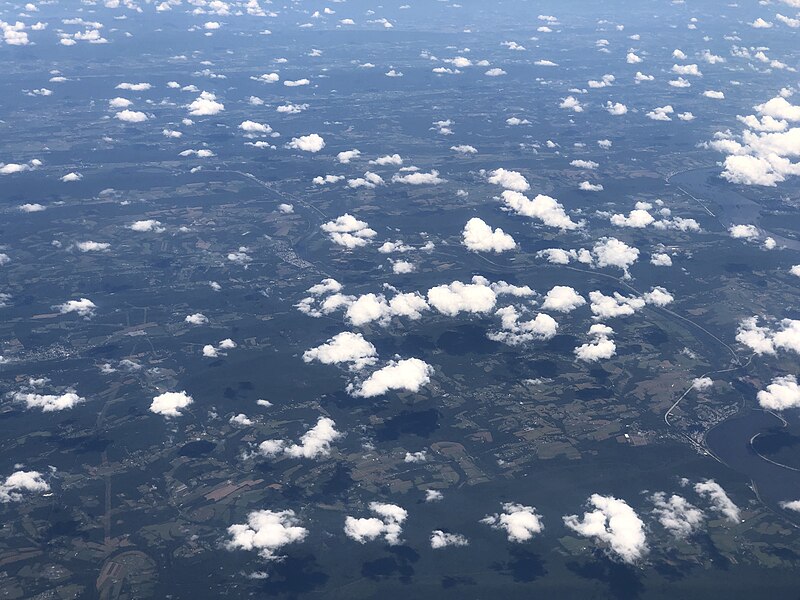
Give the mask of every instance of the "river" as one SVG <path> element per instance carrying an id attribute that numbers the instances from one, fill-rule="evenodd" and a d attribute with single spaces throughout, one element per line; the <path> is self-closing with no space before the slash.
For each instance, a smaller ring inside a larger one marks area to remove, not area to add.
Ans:
<path id="1" fill-rule="evenodd" d="M 772 237 L 778 245 L 795 250 L 800 250 L 800 240 L 791 239 L 765 229 L 761 224 L 761 212 L 763 208 L 759 203 L 739 193 L 735 185 L 727 183 L 719 177 L 720 167 L 703 167 L 675 173 L 666 178 L 666 182 L 676 187 L 691 198 L 711 216 L 715 217 L 726 229 L 733 225 L 742 224 L 756 225 L 764 237 Z"/>
<path id="2" fill-rule="evenodd" d="M 781 419 L 769 412 L 758 409 L 749 409 L 711 429 L 706 435 L 706 444 L 711 451 L 731 468 L 749 478 L 754 484 L 759 498 L 772 509 L 779 509 L 779 502 L 800 499 L 800 470 L 790 464 L 780 462 L 785 459 L 786 440 L 791 440 L 795 443 L 800 443 L 800 423 L 784 423 Z M 779 437 L 783 443 L 764 443 L 765 438 L 774 440 Z M 795 521 L 800 523 L 800 514 Z"/>

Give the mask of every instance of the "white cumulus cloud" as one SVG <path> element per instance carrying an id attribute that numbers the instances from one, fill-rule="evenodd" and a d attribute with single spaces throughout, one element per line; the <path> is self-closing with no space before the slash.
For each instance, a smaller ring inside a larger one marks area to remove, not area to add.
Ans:
<path id="1" fill-rule="evenodd" d="M 534 507 L 509 502 L 502 505 L 503 512 L 485 516 L 481 521 L 495 529 L 503 530 L 507 533 L 508 541 L 519 543 L 530 540 L 533 536 L 542 532 L 544 528 L 541 517 Z"/>
<path id="2" fill-rule="evenodd" d="M 542 310 L 553 310 L 559 312 L 568 313 L 585 304 L 587 302 L 573 287 L 557 285 L 550 289 L 545 296 L 542 306 Z"/>
<path id="3" fill-rule="evenodd" d="M 611 552 L 627 563 L 634 563 L 648 553 L 644 524 L 633 509 L 624 501 L 611 496 L 604 496 L 595 493 L 589 498 L 588 505 L 595 510 L 585 512 L 581 519 L 576 515 L 568 515 L 563 518 L 565 526 L 582 536 L 595 539 L 607 545 Z"/>
<path id="4" fill-rule="evenodd" d="M 512 236 L 506 233 L 500 228 L 493 229 L 480 218 L 474 217 L 469 220 L 465 226 L 463 232 L 463 243 L 469 250 L 476 251 L 489 251 L 497 253 L 515 249 L 517 245 Z"/>
<path id="5" fill-rule="evenodd" d="M 468 538 L 460 534 L 451 533 L 440 530 L 434 530 L 431 535 L 430 540 L 431 548 L 435 549 L 439 549 L 447 547 L 463 547 L 469 544 Z"/>
<path id="6" fill-rule="evenodd" d="M 423 360 L 415 358 L 393 361 L 386 366 L 374 372 L 358 385 L 352 384 L 348 385 L 348 392 L 355 397 L 369 398 L 382 395 L 392 390 L 417 392 L 430 381 L 430 377 L 433 372 L 433 368 Z"/>
<path id="7" fill-rule="evenodd" d="M 681 496 L 674 494 L 668 497 L 664 492 L 656 492 L 650 498 L 654 505 L 653 513 L 658 519 L 661 525 L 677 538 L 685 538 L 693 533 L 702 525 L 704 518 L 704 513 Z"/>
<path id="8" fill-rule="evenodd" d="M 708 500 L 711 504 L 711 509 L 724 517 L 732 523 L 738 523 L 740 520 L 740 510 L 730 498 L 722 487 L 712 479 L 709 479 L 695 484 L 694 489 L 700 496 Z"/>
<path id="9" fill-rule="evenodd" d="M 168 418 L 177 417 L 182 415 L 181 411 L 193 403 L 193 398 L 184 391 L 178 392 L 166 392 L 154 397 L 149 409 L 153 413 L 162 415 Z"/>
<path id="10" fill-rule="evenodd" d="M 512 171 L 500 168 L 491 172 L 488 178 L 488 182 L 502 187 L 508 190 L 519 192 L 524 192 L 530 189 L 530 185 L 522 174 L 516 171 Z"/>
<path id="11" fill-rule="evenodd" d="M 315 133 L 294 138 L 286 145 L 290 148 L 306 152 L 316 153 L 322 150 L 326 145 L 323 137 Z"/>
<path id="12" fill-rule="evenodd" d="M 377 359 L 377 352 L 374 346 L 359 333 L 343 332 L 334 336 L 324 344 L 305 351 L 303 355 L 303 361 L 310 362 L 316 360 L 324 364 L 330 364 L 349 363 L 351 370 L 359 370 L 364 367 L 375 363 Z"/>
<path id="13" fill-rule="evenodd" d="M 539 194 L 532 200 L 520 192 L 507 189 L 501 193 L 501 198 L 508 209 L 520 215 L 541 220 L 546 226 L 567 230 L 574 230 L 580 228 L 582 224 L 573 221 L 567 214 L 563 206 L 555 199 L 549 196 Z"/>
<path id="14" fill-rule="evenodd" d="M 787 375 L 773 378 L 771 383 L 765 389 L 758 392 L 757 397 L 759 403 L 764 409 L 781 411 L 793 408 L 800 407 L 800 388 L 794 375 Z"/>
<path id="15" fill-rule="evenodd" d="M 215 94 L 204 91 L 203 90 L 197 98 L 187 106 L 190 115 L 195 116 L 213 116 L 218 114 L 224 110 L 224 104 L 217 101 Z"/>
<path id="16" fill-rule="evenodd" d="M 85 318 L 88 318 L 94 315 L 97 307 L 92 301 L 86 298 L 81 298 L 78 300 L 70 300 L 62 304 L 54 306 L 53 308 L 63 314 L 75 313 Z"/>
<path id="17" fill-rule="evenodd" d="M 382 537 L 390 545 L 397 545 L 401 543 L 402 526 L 408 515 L 407 511 L 399 506 L 393 504 L 372 502 L 369 506 L 371 512 L 377 515 L 376 517 L 362 518 L 357 518 L 350 516 L 346 517 L 344 529 L 346 536 L 362 544 Z"/>
<path id="18" fill-rule="evenodd" d="M 256 551 L 263 560 L 275 560 L 281 557 L 276 553 L 283 547 L 292 543 L 303 542 L 309 531 L 301 525 L 293 510 L 276 511 L 266 510 L 258 510 L 249 513 L 247 523 L 230 525 L 227 531 L 230 538 L 225 545 L 228 550 L 237 550 Z"/>
<path id="19" fill-rule="evenodd" d="M 26 493 L 43 493 L 50 491 L 50 486 L 44 479 L 42 474 L 37 471 L 25 471 L 19 470 L 8 476 L 0 485 L 0 503 L 19 502 L 23 500 Z"/>

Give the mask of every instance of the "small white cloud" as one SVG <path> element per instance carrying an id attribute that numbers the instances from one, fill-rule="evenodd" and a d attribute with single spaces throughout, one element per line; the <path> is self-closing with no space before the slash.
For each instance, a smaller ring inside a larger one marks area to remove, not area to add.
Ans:
<path id="1" fill-rule="evenodd" d="M 614 116 L 619 116 L 627 114 L 628 110 L 627 106 L 623 104 L 618 102 L 614 103 L 615 102 L 608 101 L 605 106 L 608 113 Z"/>
<path id="2" fill-rule="evenodd" d="M 274 83 L 280 80 L 278 73 L 267 73 L 257 76 L 251 77 L 252 80 L 257 81 L 264 83 Z"/>
<path id="3" fill-rule="evenodd" d="M 330 455 L 331 443 L 343 435 L 335 427 L 335 422 L 327 417 L 320 417 L 315 425 L 302 435 L 299 443 L 289 445 L 283 440 L 266 440 L 259 445 L 259 452 L 266 456 L 275 456 L 281 454 L 294 458 L 314 459 Z"/>
<path id="4" fill-rule="evenodd" d="M 368 162 L 371 164 L 382 166 L 401 166 L 403 163 L 403 158 L 398 154 L 394 154 L 390 155 L 385 155 L 378 158 Z"/>
<path id="5" fill-rule="evenodd" d="M 202 91 L 199 97 L 188 105 L 189 114 L 193 116 L 213 116 L 218 114 L 224 110 L 224 104 L 217 101 L 215 94 L 206 91 Z"/>
<path id="6" fill-rule="evenodd" d="M 320 283 L 313 286 L 306 291 L 316 296 L 331 293 L 336 293 L 342 290 L 341 284 L 332 278 L 325 278 Z"/>
<path id="7" fill-rule="evenodd" d="M 577 113 L 583 112 L 584 109 L 579 100 L 573 96 L 570 95 L 563 99 L 561 103 L 559 104 L 559 108 L 570 110 Z"/>
<path id="8" fill-rule="evenodd" d="M 348 179 L 348 185 L 350 188 L 357 189 L 361 188 L 372 189 L 385 184 L 385 182 L 383 178 L 377 174 L 366 170 L 363 177 Z"/>
<path id="9" fill-rule="evenodd" d="M 161 226 L 161 222 L 153 219 L 147 219 L 134 222 L 128 227 L 132 230 L 138 232 L 154 232 L 159 233 L 166 230 Z"/>
<path id="10" fill-rule="evenodd" d="M 489 286 L 477 283 L 467 284 L 456 281 L 450 284 L 439 285 L 427 291 L 428 304 L 441 313 L 452 317 L 457 315 L 461 312 L 478 313 L 486 313 L 494 309 L 497 299 L 496 293 Z"/>
<path id="11" fill-rule="evenodd" d="M 119 89 L 131 91 L 146 91 L 152 88 L 152 84 L 144 82 L 140 83 L 134 83 L 124 82 L 117 85 L 115 89 Z"/>
<path id="12" fill-rule="evenodd" d="M 367 223 L 356 218 L 348 213 L 345 214 L 320 226 L 321 229 L 328 234 L 331 240 L 338 245 L 350 248 L 362 247 L 369 243 L 370 239 L 377 235 L 377 232 L 370 228 Z"/>
<path id="13" fill-rule="evenodd" d="M 310 105 L 306 103 L 300 104 L 286 103 L 288 104 L 281 105 L 276 108 L 277 113 L 290 114 L 298 114 L 308 109 Z"/>
<path id="14" fill-rule="evenodd" d="M 353 150 L 344 151 L 337 153 L 337 160 L 342 164 L 349 164 L 352 160 L 357 158 L 361 155 L 360 151 L 356 149 L 351 149 Z"/>
<path id="15" fill-rule="evenodd" d="M 501 198 L 507 208 L 519 215 L 537 219 L 541 221 L 548 226 L 565 230 L 574 230 L 582 227 L 582 223 L 573 221 L 566 212 L 563 206 L 554 198 L 539 193 L 533 200 L 519 192 L 508 189 L 501 193 Z"/>
<path id="16" fill-rule="evenodd" d="M 382 537 L 390 545 L 397 545 L 401 543 L 402 525 L 407 518 L 408 514 L 406 510 L 396 505 L 385 503 L 372 502 L 369 506 L 371 512 L 377 515 L 377 517 L 363 518 L 346 517 L 344 531 L 348 537 L 362 544 Z"/>
<path id="17" fill-rule="evenodd" d="M 584 160 L 577 159 L 569 162 L 570 166 L 579 168 L 580 169 L 588 169 L 593 170 L 600 166 L 599 164 L 592 160 Z"/>
<path id="18" fill-rule="evenodd" d="M 62 314 L 76 313 L 80 316 L 87 318 L 93 316 L 97 307 L 92 301 L 86 298 L 81 298 L 78 300 L 70 300 L 62 304 L 54 306 L 53 308 Z"/>
<path id="19" fill-rule="evenodd" d="M 699 377 L 692 380 L 692 386 L 695 390 L 702 391 L 713 387 L 713 380 L 709 377 Z"/>
<path id="20" fill-rule="evenodd" d="M 102 252 L 106 251 L 110 248 L 110 244 L 105 242 L 84 241 L 76 243 L 76 248 L 81 252 Z"/>
<path id="21" fill-rule="evenodd" d="M 660 286 L 655 286 L 650 291 L 643 294 L 642 299 L 648 304 L 660 307 L 666 306 L 674 301 L 674 297 L 664 288 Z"/>
<path id="22" fill-rule="evenodd" d="M 492 184 L 499 185 L 508 190 L 519 192 L 524 192 L 530 189 L 530 185 L 522 174 L 518 172 L 500 168 L 491 172 L 488 178 L 488 182 Z"/>
<path id="23" fill-rule="evenodd" d="M 355 397 L 369 398 L 382 395 L 393 390 L 417 393 L 421 388 L 429 382 L 433 369 L 428 363 L 416 358 L 412 358 L 396 361 L 392 361 L 386 366 L 374 372 L 358 386 L 352 384 L 348 385 L 348 392 Z"/>
<path id="24" fill-rule="evenodd" d="M 471 251 L 479 251 L 499 253 L 506 251 L 515 249 L 517 245 L 515 241 L 511 235 L 505 233 L 502 229 L 498 228 L 494 230 L 481 219 L 473 216 L 467 223 L 462 233 L 462 240 L 464 245 Z"/>
<path id="25" fill-rule="evenodd" d="M 23 500 L 26 493 L 42 493 L 50 491 L 50 486 L 44 479 L 41 473 L 37 471 L 24 471 L 20 470 L 13 473 L 4 480 L 0 487 L 0 503 L 20 502 Z"/>
<path id="26" fill-rule="evenodd" d="M 13 396 L 14 400 L 18 402 L 24 403 L 27 409 L 37 408 L 45 412 L 52 412 L 70 409 L 87 400 L 74 392 L 69 391 L 59 395 L 53 394 L 41 394 L 33 392 L 15 392 Z"/>
<path id="27" fill-rule="evenodd" d="M 736 340 L 748 347 L 757 354 L 775 354 L 776 350 L 774 340 L 774 334 L 769 328 L 758 326 L 758 318 L 754 316 L 742 320 L 737 329 Z"/>
<path id="28" fill-rule="evenodd" d="M 292 510 L 277 511 L 265 510 L 259 510 L 248 513 L 247 523 L 230 525 L 227 531 L 230 538 L 226 543 L 226 549 L 231 550 L 237 550 L 256 551 L 262 559 L 269 561 L 279 559 L 278 551 L 288 544 L 302 542 L 308 534 L 308 530 L 300 525 L 300 521 Z"/>
<path id="29" fill-rule="evenodd" d="M 431 170 L 429 173 L 421 172 L 412 172 L 405 175 L 395 174 L 392 178 L 392 182 L 413 185 L 437 185 L 447 181 L 439 176 L 439 172 L 435 170 Z"/>
<path id="30" fill-rule="evenodd" d="M 260 134 L 264 135 L 272 132 L 272 128 L 270 125 L 266 124 L 259 123 L 251 120 L 245 120 L 240 123 L 238 127 L 243 131 L 248 134 L 255 135 Z"/>
<path id="31" fill-rule="evenodd" d="M 150 411 L 168 418 L 178 417 L 182 415 L 182 410 L 193 403 L 193 398 L 184 391 L 179 392 L 166 392 L 154 397 L 149 408 Z"/>
<path id="32" fill-rule="evenodd" d="M 227 260 L 237 265 L 244 266 L 245 270 L 247 268 L 250 262 L 252 262 L 252 257 L 248 253 L 250 249 L 244 246 L 240 246 L 236 251 L 229 252 L 226 256 Z"/>
<path id="33" fill-rule="evenodd" d="M 658 519 L 661 525 L 677 538 L 682 539 L 692 534 L 702 525 L 704 518 L 704 513 L 681 496 L 675 495 L 668 497 L 662 492 L 658 492 L 649 497 L 655 506 L 653 513 Z"/>
<path id="34" fill-rule="evenodd" d="M 612 86 L 616 79 L 615 76 L 610 74 L 606 74 L 599 80 L 592 80 L 588 81 L 588 85 L 590 88 L 597 89 Z"/>
<path id="35" fill-rule="evenodd" d="M 325 142 L 322 136 L 315 133 L 291 139 L 293 140 L 287 145 L 290 148 L 306 152 L 316 153 L 322 150 L 325 146 Z"/>
<path id="36" fill-rule="evenodd" d="M 660 121 L 671 121 L 670 115 L 674 113 L 674 108 L 670 105 L 665 105 L 667 106 L 653 108 L 655 109 L 646 113 L 647 117 L 653 120 Z"/>
<path id="37" fill-rule="evenodd" d="M 588 333 L 591 341 L 578 347 L 574 351 L 577 359 L 587 362 L 594 362 L 611 358 L 616 354 L 616 344 L 610 337 L 614 333 L 612 328 L 603 324 L 594 324 L 590 328 Z"/>
<path id="38" fill-rule="evenodd" d="M 760 406 L 768 410 L 775 410 L 780 411 L 800 407 L 800 388 L 794 375 L 787 375 L 773 378 L 771 383 L 765 389 L 758 392 L 757 397 Z"/>
<path id="39" fill-rule="evenodd" d="M 698 482 L 694 487 L 695 492 L 710 502 L 712 510 L 720 514 L 732 523 L 740 523 L 740 510 L 729 497 L 723 488 L 711 478 L 703 482 Z"/>
<path id="40" fill-rule="evenodd" d="M 509 542 L 521 543 L 530 540 L 533 536 L 542 532 L 544 528 L 541 517 L 533 507 L 515 503 L 504 503 L 502 507 L 504 512 L 485 516 L 480 522 L 490 525 L 492 528 L 506 531 Z"/>
<path id="41" fill-rule="evenodd" d="M 699 77 L 703 75 L 699 68 L 697 64 L 690 64 L 682 65 L 674 64 L 671 70 L 674 73 L 678 75 L 694 76 Z"/>
<path id="42" fill-rule="evenodd" d="M 629 64 L 638 64 L 644 61 L 643 60 L 643 59 L 633 52 L 628 52 L 626 58 L 626 62 Z"/>
<path id="43" fill-rule="evenodd" d="M 144 112 L 127 110 L 123 110 L 115 114 L 115 118 L 121 121 L 129 123 L 139 123 L 144 122 L 148 120 L 148 116 Z"/>
<path id="44" fill-rule="evenodd" d="M 204 314 L 200 313 L 195 313 L 186 316 L 184 320 L 187 324 L 194 325 L 203 325 L 208 323 L 208 318 Z"/>
<path id="45" fill-rule="evenodd" d="M 621 269 L 627 273 L 628 268 L 634 264 L 638 258 L 640 252 L 637 248 L 629 246 L 623 242 L 615 238 L 604 238 L 594 245 L 593 251 L 598 267 L 614 266 Z"/>
<path id="46" fill-rule="evenodd" d="M 127 108 L 133 104 L 131 100 L 121 97 L 116 97 L 108 101 L 109 108 L 115 109 L 120 108 Z"/>
<path id="47" fill-rule="evenodd" d="M 650 263 L 656 266 L 663 266 L 667 267 L 672 266 L 672 259 L 668 254 L 664 253 L 655 253 L 651 255 Z"/>
<path id="48" fill-rule="evenodd" d="M 776 19 L 791 28 L 800 28 L 800 19 L 788 17 L 779 13 L 776 14 Z M 797 5 L 800 6 L 800 3 Z"/>
<path id="49" fill-rule="evenodd" d="M 441 530 L 434 530 L 431 535 L 430 540 L 431 548 L 435 549 L 439 549 L 447 547 L 463 547 L 469 544 L 468 540 L 464 535 L 445 532 Z"/>
<path id="50" fill-rule="evenodd" d="M 654 217 L 646 210 L 640 209 L 634 209 L 626 216 L 622 214 L 616 214 L 611 216 L 610 219 L 611 224 L 619 227 L 638 228 L 644 228 L 651 224 L 655 221 Z"/>
<path id="51" fill-rule="evenodd" d="M 253 425 L 253 421 L 244 414 L 240 413 L 233 416 L 229 419 L 229 423 L 233 425 L 245 427 Z"/>
<path id="52" fill-rule="evenodd" d="M 573 287 L 557 285 L 550 289 L 545 296 L 542 306 L 542 310 L 553 310 L 558 312 L 567 313 L 572 311 L 581 306 L 586 305 L 586 301 Z"/>
<path id="53" fill-rule="evenodd" d="M 348 363 L 351 370 L 360 370 L 366 366 L 374 364 L 377 360 L 377 349 L 359 333 L 343 332 L 334 336 L 324 344 L 305 351 L 303 355 L 303 360 L 308 363 L 316 360 L 324 364 L 333 364 Z"/>
<path id="54" fill-rule="evenodd" d="M 426 451 L 412 452 L 414 453 L 408 452 L 406 453 L 404 459 L 404 463 L 409 463 L 413 464 L 427 462 L 427 455 Z"/>
<path id="55" fill-rule="evenodd" d="M 612 295 L 606 295 L 599 291 L 593 291 L 588 294 L 591 302 L 591 310 L 597 319 L 605 319 L 631 315 L 645 307 L 645 299 L 634 296 L 625 296 L 617 292 Z"/>
<path id="56" fill-rule="evenodd" d="M 408 274 L 413 273 L 416 269 L 415 265 L 412 262 L 404 260 L 397 260 L 392 262 L 392 270 L 394 274 Z"/>
<path id="57" fill-rule="evenodd" d="M 589 506 L 595 509 L 585 512 L 581 519 L 576 514 L 563 517 L 565 525 L 583 537 L 593 538 L 608 545 L 610 551 L 627 563 L 634 563 L 644 556 L 648 551 L 645 534 L 645 527 L 643 522 L 636 513 L 625 501 L 609 496 L 594 494 L 589 498 Z"/>
<path id="58" fill-rule="evenodd" d="M 759 237 L 758 229 L 753 225 L 741 225 L 734 225 L 729 228 L 729 233 L 732 238 L 743 239 L 751 239 Z"/>
<path id="59" fill-rule="evenodd" d="M 488 331 L 487 338 L 514 346 L 537 340 L 543 341 L 551 339 L 556 335 L 559 327 L 558 323 L 551 316 L 544 313 L 537 314 L 535 318 L 525 321 L 521 321 L 522 314 L 513 306 L 508 306 L 498 309 L 495 314 L 501 318 L 501 331 Z"/>
<path id="60" fill-rule="evenodd" d="M 443 493 L 437 490 L 429 489 L 426 491 L 425 502 L 431 503 L 441 501 L 443 498 Z"/>

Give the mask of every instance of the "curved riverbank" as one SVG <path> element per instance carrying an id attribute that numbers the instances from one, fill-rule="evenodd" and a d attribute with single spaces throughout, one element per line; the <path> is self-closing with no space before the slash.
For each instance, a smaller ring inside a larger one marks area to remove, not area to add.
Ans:
<path id="1" fill-rule="evenodd" d="M 706 435 L 706 445 L 721 460 L 732 469 L 745 475 L 752 481 L 760 500 L 773 509 L 778 509 L 781 501 L 800 499 L 800 469 L 782 463 L 759 452 L 754 446 L 754 442 L 760 438 L 779 434 L 800 440 L 800 426 L 790 424 L 774 414 L 760 409 L 748 409 L 712 428 Z"/>

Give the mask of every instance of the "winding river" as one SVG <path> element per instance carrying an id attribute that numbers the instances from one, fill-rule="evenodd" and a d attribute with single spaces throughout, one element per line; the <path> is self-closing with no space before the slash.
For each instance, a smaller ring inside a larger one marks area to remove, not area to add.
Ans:
<path id="1" fill-rule="evenodd" d="M 778 509 L 780 502 L 800 499 L 800 467 L 796 453 L 787 461 L 787 456 L 791 451 L 792 446 L 800 446 L 800 425 L 788 423 L 774 414 L 760 409 L 749 409 L 723 422 L 710 430 L 706 436 L 706 444 L 715 455 L 731 468 L 749 478 L 759 499 L 771 508 Z M 796 520 L 800 524 L 800 514 Z"/>
<path id="2" fill-rule="evenodd" d="M 762 206 L 755 201 L 739 193 L 736 186 L 726 182 L 719 177 L 720 167 L 702 167 L 674 173 L 666 177 L 666 182 L 678 189 L 689 197 L 709 215 L 717 219 L 725 229 L 738 224 L 752 224 L 757 226 L 764 237 L 770 236 L 781 246 L 795 250 L 800 250 L 800 240 L 788 238 L 767 230 L 761 224 L 761 216 Z"/>

